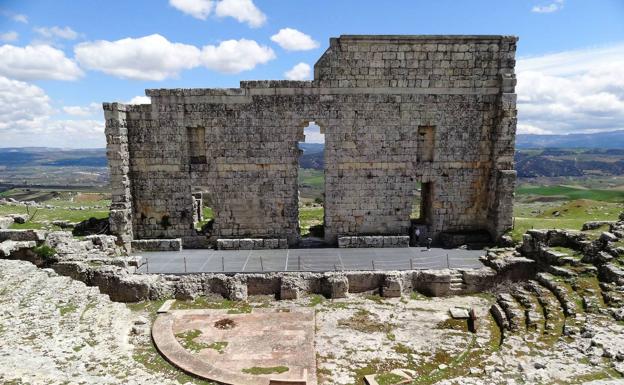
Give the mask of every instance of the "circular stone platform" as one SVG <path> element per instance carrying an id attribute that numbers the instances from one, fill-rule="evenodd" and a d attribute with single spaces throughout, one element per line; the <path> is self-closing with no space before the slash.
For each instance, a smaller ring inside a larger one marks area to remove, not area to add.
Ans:
<path id="1" fill-rule="evenodd" d="M 152 335 L 157 349 L 171 363 L 182 370 L 197 377 L 232 385 L 260 385 L 279 384 L 316 385 L 316 360 L 314 350 L 314 311 L 310 309 L 296 308 L 287 310 L 271 309 L 252 309 L 250 313 L 230 314 L 231 310 L 219 309 L 193 310 L 175 310 L 159 315 L 152 328 Z"/>

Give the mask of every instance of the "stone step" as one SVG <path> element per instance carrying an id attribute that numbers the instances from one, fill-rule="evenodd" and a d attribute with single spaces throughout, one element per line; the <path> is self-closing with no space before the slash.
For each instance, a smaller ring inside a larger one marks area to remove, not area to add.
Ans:
<path id="1" fill-rule="evenodd" d="M 533 293 L 540 304 L 542 308 L 542 312 L 544 323 L 544 333 L 549 334 L 553 332 L 555 328 L 555 318 L 558 317 L 557 313 L 564 313 L 560 303 L 551 291 L 541 285 L 536 281 L 530 281 L 526 284 L 526 288 Z"/>
<path id="2" fill-rule="evenodd" d="M 511 294 L 507 293 L 502 293 L 497 296 L 497 303 L 503 310 L 509 323 L 509 330 L 513 332 L 519 331 L 520 329 L 525 323 L 524 311 L 520 306 L 515 300 Z"/>
<path id="3" fill-rule="evenodd" d="M 566 317 L 575 317 L 579 311 L 578 307 L 571 297 L 571 293 L 569 291 L 566 286 L 559 282 L 551 275 L 547 273 L 538 273 L 536 276 L 537 281 L 543 286 L 550 290 L 557 298 L 561 304 L 563 310 Z"/>
<path id="4" fill-rule="evenodd" d="M 528 330 L 537 330 L 540 324 L 544 323 L 543 313 L 540 312 L 536 303 L 538 301 L 528 291 L 520 287 L 518 287 L 513 290 L 512 295 L 525 309 L 525 316 L 526 326 Z"/>

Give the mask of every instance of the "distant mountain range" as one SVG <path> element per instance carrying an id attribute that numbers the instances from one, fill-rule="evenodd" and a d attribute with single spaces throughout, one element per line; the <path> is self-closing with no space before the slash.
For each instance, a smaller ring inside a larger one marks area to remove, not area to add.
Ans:
<path id="1" fill-rule="evenodd" d="M 589 148 L 612 149 L 624 149 L 624 130 L 615 131 L 585 134 L 551 135 L 540 135 L 518 134 L 516 140 L 516 149 L 527 148 Z"/>
<path id="2" fill-rule="evenodd" d="M 516 140 L 516 167 L 519 177 L 605 175 L 624 175 L 624 130 L 618 131 L 588 134 L 552 135 L 536 135 L 518 134 Z M 31 147 L 29 148 L 0 148 L 0 168 L 38 167 L 45 166 L 70 167 L 107 167 L 106 149 L 67 149 Z M 299 148 L 303 151 L 300 160 L 300 167 L 320 170 L 324 169 L 324 143 L 300 143 Z"/>
<path id="3" fill-rule="evenodd" d="M 21 148 L 0 148 L 0 166 L 11 167 L 57 166 L 96 167 L 107 167 L 106 149 L 102 148 L 94 149 L 67 149 L 36 147 L 25 147 Z"/>

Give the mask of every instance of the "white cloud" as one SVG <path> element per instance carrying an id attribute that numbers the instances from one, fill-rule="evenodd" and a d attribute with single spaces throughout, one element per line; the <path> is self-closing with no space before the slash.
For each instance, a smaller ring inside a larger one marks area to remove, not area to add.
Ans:
<path id="1" fill-rule="evenodd" d="M 93 102 L 86 106 L 65 106 L 61 109 L 68 115 L 85 117 L 97 115 L 102 113 L 102 105 L 99 103 Z"/>
<path id="2" fill-rule="evenodd" d="M 151 104 L 151 98 L 147 96 L 136 96 L 131 99 L 131 100 L 126 103 L 128 104 Z"/>
<path id="3" fill-rule="evenodd" d="M 215 1 L 211 0 L 169 0 L 170 5 L 184 13 L 201 20 L 206 20 L 214 8 L 216 16 L 221 18 L 226 17 L 231 17 L 242 23 L 246 23 L 250 26 L 255 28 L 263 25 L 266 21 L 266 16 L 255 5 L 252 0 L 219 0 Z"/>
<path id="4" fill-rule="evenodd" d="M 555 0 L 550 3 L 545 5 L 536 6 L 532 7 L 531 11 L 535 13 L 552 13 L 558 11 L 562 9 L 564 5 L 564 0 Z"/>
<path id="5" fill-rule="evenodd" d="M 181 11 L 198 19 L 206 20 L 213 8 L 213 1 L 209 0 L 169 0 L 169 4 L 175 8 Z"/>
<path id="6" fill-rule="evenodd" d="M 45 38 L 50 39 L 57 38 L 69 40 L 75 40 L 79 36 L 77 32 L 67 26 L 62 28 L 57 26 L 51 27 L 42 27 L 34 28 L 35 32 Z"/>
<path id="7" fill-rule="evenodd" d="M 204 46 L 201 55 L 201 62 L 208 68 L 225 73 L 238 73 L 244 71 L 253 69 L 256 65 L 265 63 L 275 58 L 275 55 L 272 49 L 266 46 L 262 46 L 252 40 L 240 39 L 242 40 L 229 40 L 221 42 L 218 46 Z"/>
<path id="8" fill-rule="evenodd" d="M 26 24 L 28 23 L 28 18 L 26 15 L 20 14 L 15 14 L 11 16 L 14 21 Z"/>
<path id="9" fill-rule="evenodd" d="M 284 75 L 288 80 L 305 80 L 310 78 L 312 73 L 311 66 L 305 63 L 298 63 L 290 70 L 285 72 Z"/>
<path id="10" fill-rule="evenodd" d="M 0 40 L 8 42 L 12 42 L 17 40 L 19 38 L 19 34 L 17 32 L 13 31 L 9 31 L 5 33 L 0 33 Z"/>
<path id="11" fill-rule="evenodd" d="M 222 0 L 217 3 L 215 12 L 218 17 L 230 17 L 234 18 L 240 22 L 245 22 L 251 27 L 261 27 L 266 21 L 266 17 L 255 5 L 252 0 Z"/>
<path id="12" fill-rule="evenodd" d="M 319 43 L 313 40 L 310 36 L 295 29 L 289 28 L 282 29 L 276 34 L 271 37 L 271 40 L 275 42 L 283 48 L 290 51 L 298 51 L 309 50 L 314 49 L 319 47 Z"/>
<path id="13" fill-rule="evenodd" d="M 10 78 L 21 80 L 36 80 L 43 79 L 66 80 L 75 80 L 83 76 L 83 73 L 76 63 L 65 56 L 64 52 L 48 45 L 29 45 L 25 47 L 19 47 L 11 45 L 2 45 L 0 48 L 0 76 L 6 76 Z"/>
<path id="14" fill-rule="evenodd" d="M 624 68 L 624 43 L 604 47 L 570 51 L 529 58 L 519 58 L 517 70 L 518 84 L 517 90 L 518 100 L 519 122 L 518 126 L 519 132 L 534 133 L 551 133 L 560 134 L 624 129 L 624 78 L 621 74 L 621 68 Z"/>
<path id="15" fill-rule="evenodd" d="M 79 120 L 58 120 L 53 117 L 58 113 L 51 106 L 51 101 L 47 94 L 40 87 L 24 82 L 10 79 L 0 76 L 0 134 L 2 146 L 48 146 L 71 147 L 100 147 L 104 145 L 105 138 L 103 134 L 104 124 L 102 120 L 91 119 Z"/>
<path id="16" fill-rule="evenodd" d="M 308 126 L 304 128 L 305 143 L 325 143 L 325 135 L 320 132 L 320 128 L 315 122 L 311 122 Z"/>
<path id="17" fill-rule="evenodd" d="M 99 71 L 122 78 L 140 80 L 154 80 L 158 81 L 177 76 L 182 70 L 196 67 L 199 63 L 200 50 L 195 46 L 170 42 L 161 35 L 156 34 L 138 38 L 127 38 L 115 41 L 98 41 L 81 43 L 74 48 L 76 58 L 81 65 L 87 68 Z"/>

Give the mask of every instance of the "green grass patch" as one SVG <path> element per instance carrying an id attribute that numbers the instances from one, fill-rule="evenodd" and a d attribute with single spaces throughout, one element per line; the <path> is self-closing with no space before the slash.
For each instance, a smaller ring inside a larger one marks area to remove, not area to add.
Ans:
<path id="1" fill-rule="evenodd" d="M 173 304 L 172 309 L 180 310 L 203 309 L 227 309 L 229 314 L 234 314 L 251 313 L 253 307 L 248 302 L 242 301 L 233 301 L 226 299 L 214 301 L 204 297 L 199 297 L 191 301 L 177 301 Z"/>
<path id="2" fill-rule="evenodd" d="M 289 368 L 284 366 L 277 366 L 273 367 L 254 367 L 242 369 L 242 372 L 248 374 L 254 375 L 258 375 L 279 374 L 284 373 L 289 371 Z"/>
<path id="3" fill-rule="evenodd" d="M 191 352 L 197 353 L 201 351 L 210 347 L 210 345 L 201 342 L 195 341 L 202 333 L 200 330 L 195 329 L 189 330 L 184 332 L 175 334 L 176 337 L 182 346 L 187 350 Z"/>
<path id="4" fill-rule="evenodd" d="M 364 333 L 382 332 L 387 335 L 390 334 L 395 325 L 387 322 L 381 322 L 374 318 L 372 314 L 368 311 L 360 308 L 354 315 L 349 318 L 340 320 L 337 322 L 339 327 L 347 328 Z"/>
<path id="5" fill-rule="evenodd" d="M 404 378 L 400 376 L 393 373 L 382 373 L 384 374 L 379 374 L 375 376 L 375 379 L 379 385 L 391 385 L 398 384 L 405 380 Z"/>
<path id="6" fill-rule="evenodd" d="M 611 202 L 624 202 L 624 191 L 618 190 L 605 190 L 599 189 L 577 188 L 570 186 L 557 185 L 549 186 L 540 186 L 522 185 L 516 189 L 516 193 L 520 195 L 558 196 L 566 197 L 571 200 L 582 199 Z"/>
<path id="7" fill-rule="evenodd" d="M 300 232 L 302 236 L 308 235 L 310 232 L 310 227 L 318 225 L 322 225 L 324 220 L 324 207 L 299 207 L 299 216 Z"/>
<path id="8" fill-rule="evenodd" d="M 515 242 L 520 242 L 524 233 L 531 229 L 553 229 L 557 228 L 561 229 L 580 230 L 585 222 L 591 221 L 608 220 L 617 220 L 619 214 L 624 208 L 624 204 L 591 200 L 582 199 L 565 202 L 554 202 L 547 204 L 521 203 L 516 203 L 514 207 L 514 227 L 510 234 Z M 590 231 L 586 234 L 595 236 L 596 231 Z M 598 233 L 603 230 L 598 230 Z"/>
<path id="9" fill-rule="evenodd" d="M 228 342 L 222 341 L 218 341 L 220 342 L 215 342 L 211 344 L 208 345 L 207 348 L 212 349 L 217 351 L 218 353 L 223 354 L 225 349 L 229 344 Z"/>
<path id="10" fill-rule="evenodd" d="M 315 307 L 325 302 L 326 301 L 325 297 L 319 294 L 313 294 L 309 296 L 309 302 L 308 306 L 311 307 Z"/>
<path id="11" fill-rule="evenodd" d="M 44 244 L 44 245 L 37 246 L 33 248 L 33 252 L 39 256 L 41 258 L 46 261 L 52 259 L 57 253 L 57 251 L 53 248 L 49 246 Z"/>

